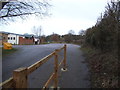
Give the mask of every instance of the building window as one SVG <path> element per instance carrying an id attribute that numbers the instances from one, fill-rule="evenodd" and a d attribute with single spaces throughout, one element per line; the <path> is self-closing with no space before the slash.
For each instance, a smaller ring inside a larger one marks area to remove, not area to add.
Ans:
<path id="1" fill-rule="evenodd" d="M 8 41 L 10 38 L 11 37 L 8 37 Z"/>
<path id="2" fill-rule="evenodd" d="M 12 36 L 11 39 L 12 41 Z"/>
<path id="3" fill-rule="evenodd" d="M 13 40 L 15 40 L 15 37 L 13 37 Z"/>

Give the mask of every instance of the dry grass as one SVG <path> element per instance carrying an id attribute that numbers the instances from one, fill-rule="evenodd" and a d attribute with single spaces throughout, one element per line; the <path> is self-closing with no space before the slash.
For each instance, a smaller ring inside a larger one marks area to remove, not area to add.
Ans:
<path id="1" fill-rule="evenodd" d="M 116 54 L 118 53 L 109 52 L 103 53 L 102 53 L 98 50 L 93 49 L 89 47 L 83 47 L 82 49 L 87 57 L 86 60 L 88 64 L 89 62 L 89 66 L 91 74 L 91 84 L 93 88 L 117 88 L 119 87 L 118 82 L 119 77 L 118 74 L 118 58 Z"/>

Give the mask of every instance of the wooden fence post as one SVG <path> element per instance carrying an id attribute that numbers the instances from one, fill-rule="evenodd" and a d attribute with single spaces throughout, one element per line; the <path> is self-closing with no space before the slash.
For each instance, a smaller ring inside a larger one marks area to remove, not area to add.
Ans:
<path id="1" fill-rule="evenodd" d="M 13 71 L 13 79 L 15 84 L 15 88 L 26 88 L 27 90 L 27 68 L 20 68 Z"/>
<path id="2" fill-rule="evenodd" d="M 64 65 L 63 69 L 66 70 L 66 49 L 67 45 L 65 43 L 64 48 L 64 59 L 63 63 Z"/>
<path id="3" fill-rule="evenodd" d="M 54 66 L 54 88 L 57 89 L 58 85 L 58 56 L 57 52 L 58 50 L 56 48 L 55 53 Z"/>

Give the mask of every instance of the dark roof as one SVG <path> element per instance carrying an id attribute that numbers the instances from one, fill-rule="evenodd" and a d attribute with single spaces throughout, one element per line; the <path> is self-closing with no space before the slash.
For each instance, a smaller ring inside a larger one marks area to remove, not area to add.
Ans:
<path id="1" fill-rule="evenodd" d="M 0 33 L 9 34 L 20 35 L 18 34 L 12 33 L 3 31 L 0 31 Z"/>
<path id="2" fill-rule="evenodd" d="M 9 34 L 17 35 L 25 37 L 33 37 L 35 35 L 31 34 L 23 34 L 25 35 L 13 33 L 2 31 L 0 31 L 0 33 Z"/>
<path id="3" fill-rule="evenodd" d="M 25 34 L 22 36 L 29 37 L 33 37 L 35 35 L 31 34 Z"/>
<path id="4" fill-rule="evenodd" d="M 0 33 L 9 34 L 9 32 L 1 31 L 0 32 Z"/>

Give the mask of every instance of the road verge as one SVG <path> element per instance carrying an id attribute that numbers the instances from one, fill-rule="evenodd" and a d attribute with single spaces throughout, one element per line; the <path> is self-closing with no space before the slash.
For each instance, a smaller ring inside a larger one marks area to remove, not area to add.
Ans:
<path id="1" fill-rule="evenodd" d="M 17 51 L 19 49 L 13 48 L 10 50 L 6 50 L 1 47 L 2 49 L 2 56 L 4 56 L 10 54 L 11 54 Z"/>
<path id="2" fill-rule="evenodd" d="M 84 53 L 84 54 L 87 58 L 86 57 L 86 61 L 89 65 L 89 67 L 91 74 L 91 84 L 92 86 L 90 87 L 95 88 L 118 88 L 119 86 L 118 82 L 119 78 L 118 73 L 118 59 L 116 54 L 115 56 L 116 52 L 112 53 L 114 52 L 110 53 L 112 52 L 107 52 L 103 53 L 96 49 L 94 49 L 90 47 L 84 46 L 86 47 L 82 47 L 81 49 Z"/>

